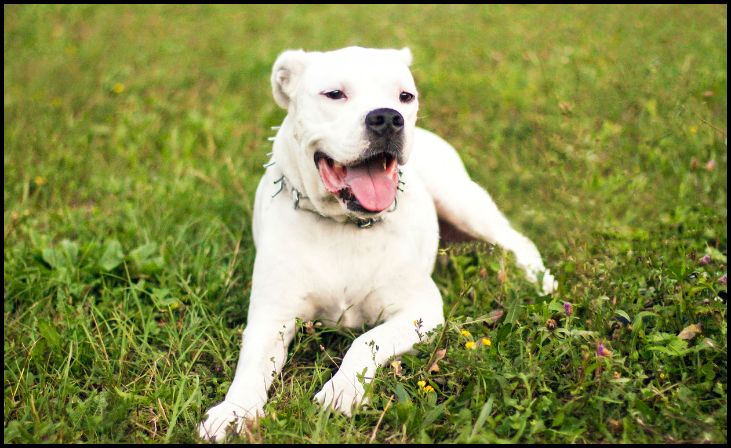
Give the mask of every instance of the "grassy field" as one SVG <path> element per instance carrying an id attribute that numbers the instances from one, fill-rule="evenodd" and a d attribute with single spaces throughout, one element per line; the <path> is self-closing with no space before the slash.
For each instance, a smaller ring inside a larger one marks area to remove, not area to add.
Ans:
<path id="1" fill-rule="evenodd" d="M 534 6 L 62 6 L 46 7 L 4 6 L 4 442 L 192 442 L 204 411 L 222 399 L 232 379 L 248 303 L 254 252 L 250 226 L 253 196 L 270 145 L 266 139 L 285 114 L 272 101 L 268 76 L 275 58 L 284 48 L 333 49 L 349 45 L 412 48 L 415 58 L 413 69 L 421 95 L 420 125 L 437 132 L 458 148 L 472 176 L 487 188 L 515 226 L 534 240 L 561 284 L 558 293 L 542 298 L 505 253 L 486 244 L 461 244 L 442 249 L 433 275 L 443 294 L 447 324 L 394 367 L 380 369 L 371 392 L 371 404 L 351 419 L 322 410 L 310 399 L 331 374 L 355 335 L 345 328 L 303 327 L 291 345 L 287 365 L 272 389 L 267 417 L 241 437 L 244 442 L 355 442 L 727 442 L 727 10 L 725 6 L 542 7 Z M 437 372 L 429 368 L 444 348 Z"/>

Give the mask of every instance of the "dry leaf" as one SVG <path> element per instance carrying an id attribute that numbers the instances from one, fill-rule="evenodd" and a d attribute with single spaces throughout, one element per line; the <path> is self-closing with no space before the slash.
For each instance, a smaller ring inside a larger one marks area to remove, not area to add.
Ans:
<path id="1" fill-rule="evenodd" d="M 493 324 L 497 322 L 503 317 L 504 313 L 505 312 L 501 309 L 496 309 L 498 310 L 494 310 L 489 313 L 487 322 L 490 324 Z"/>
<path id="2" fill-rule="evenodd" d="M 393 369 L 395 375 L 400 376 L 402 371 L 401 361 L 399 360 L 395 360 L 391 362 L 391 366 Z"/>
<path id="3" fill-rule="evenodd" d="M 430 373 L 435 372 L 439 372 L 440 369 L 438 365 L 438 362 L 443 359 L 446 355 L 446 349 L 440 349 L 442 350 L 437 350 L 435 353 L 435 359 L 431 366 L 429 367 L 428 372 Z"/>
<path id="4" fill-rule="evenodd" d="M 565 101 L 561 101 L 558 105 L 560 110 L 562 114 L 569 115 L 573 110 L 574 106 L 570 103 Z"/>
<path id="5" fill-rule="evenodd" d="M 685 340 L 690 340 L 694 338 L 698 334 L 702 332 L 700 326 L 696 324 L 691 324 L 683 329 L 678 335 L 679 338 Z"/>

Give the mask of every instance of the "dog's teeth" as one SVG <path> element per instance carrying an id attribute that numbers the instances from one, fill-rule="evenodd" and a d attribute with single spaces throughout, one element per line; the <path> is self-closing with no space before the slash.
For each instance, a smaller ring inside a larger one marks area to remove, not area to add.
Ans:
<path id="1" fill-rule="evenodd" d="M 387 168 L 387 161 L 384 157 L 383 162 L 383 170 L 385 171 Z"/>

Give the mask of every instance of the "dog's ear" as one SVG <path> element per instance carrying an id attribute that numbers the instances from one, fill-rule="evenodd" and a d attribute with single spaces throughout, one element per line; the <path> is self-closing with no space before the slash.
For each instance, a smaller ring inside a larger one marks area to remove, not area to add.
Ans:
<path id="1" fill-rule="evenodd" d="M 282 108 L 287 109 L 290 102 L 291 96 L 296 88 L 299 78 L 304 70 L 307 57 L 307 53 L 302 50 L 288 50 L 279 55 L 274 64 L 271 78 L 273 95 L 276 102 Z"/>
<path id="2" fill-rule="evenodd" d="M 407 66 L 411 65 L 413 60 L 413 56 L 411 51 L 409 47 L 405 47 L 398 51 L 400 52 L 401 57 Z"/>

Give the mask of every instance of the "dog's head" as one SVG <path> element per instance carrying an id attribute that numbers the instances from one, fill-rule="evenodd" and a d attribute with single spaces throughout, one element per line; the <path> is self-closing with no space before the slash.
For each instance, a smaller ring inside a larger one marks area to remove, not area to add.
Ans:
<path id="1" fill-rule="evenodd" d="M 409 156 L 418 111 L 418 95 L 409 66 L 413 57 L 409 49 L 369 49 L 358 47 L 349 47 L 340 50 L 325 52 L 286 51 L 278 57 L 273 67 L 272 82 L 273 95 L 278 105 L 289 111 L 278 138 L 288 139 L 283 145 L 275 145 L 275 158 L 287 177 L 297 179 L 319 213 L 336 218 L 341 216 L 372 217 L 384 212 L 393 206 L 399 182 L 399 165 L 405 164 Z"/>

